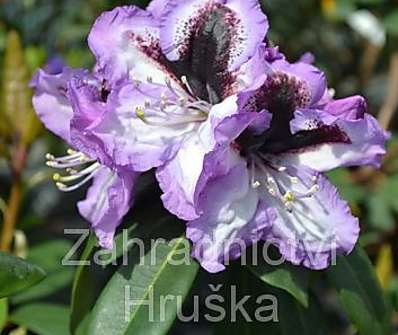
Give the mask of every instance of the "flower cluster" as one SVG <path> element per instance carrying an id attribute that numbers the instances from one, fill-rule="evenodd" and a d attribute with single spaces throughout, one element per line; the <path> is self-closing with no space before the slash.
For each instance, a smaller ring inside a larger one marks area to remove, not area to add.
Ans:
<path id="1" fill-rule="evenodd" d="M 207 271 L 216 272 L 225 269 L 225 259 L 238 258 L 245 247 L 259 241 L 272 242 L 290 262 L 321 270 L 330 264 L 332 250 L 346 255 L 353 249 L 359 234 L 358 221 L 323 173 L 339 166 L 380 165 L 387 136 L 372 116 L 366 113 L 366 101 L 359 96 L 336 100 L 327 85 L 324 74 L 311 64 L 312 58 L 307 56 L 295 63 L 289 63 L 277 48 L 272 48 L 267 41 L 268 21 L 257 0 L 154 0 L 145 11 L 133 6 L 118 7 L 99 16 L 88 37 L 89 46 L 97 60 L 93 71 L 65 68 L 59 73 L 49 73 L 39 70 L 32 82 L 35 92 L 33 102 L 37 113 L 48 129 L 65 140 L 71 148 L 65 157 L 48 156 L 48 165 L 62 171 L 53 176 L 60 191 L 72 191 L 92 180 L 86 199 L 78 203 L 79 212 L 91 223 L 102 247 L 111 248 L 115 230 L 133 203 L 135 186 L 140 174 L 154 169 L 162 192 L 162 200 L 166 209 L 187 223 L 187 236 L 193 243 L 193 255 Z"/>

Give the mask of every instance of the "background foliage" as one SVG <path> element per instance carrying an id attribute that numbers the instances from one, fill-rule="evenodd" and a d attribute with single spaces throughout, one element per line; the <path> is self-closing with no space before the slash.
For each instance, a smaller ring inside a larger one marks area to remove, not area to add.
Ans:
<path id="1" fill-rule="evenodd" d="M 70 205 L 84 193 L 60 194 L 51 182 L 51 171 L 44 166 L 45 152 L 62 153 L 65 149 L 59 140 L 43 130 L 35 118 L 30 101 L 29 79 L 37 68 L 58 59 L 73 67 L 92 67 L 93 60 L 86 43 L 86 36 L 96 17 L 103 11 L 118 5 L 134 3 L 144 7 L 147 1 L 77 0 L 0 0 L 0 63 L 1 92 L 0 97 L 0 223 L 2 230 L 1 250 L 13 252 L 0 254 L 0 327 L 3 334 L 65 335 L 70 334 L 246 334 L 351 334 L 376 335 L 393 334 L 391 324 L 398 324 L 398 156 L 397 119 L 394 115 L 398 105 L 398 0 L 263 0 L 263 7 L 271 22 L 271 40 L 285 52 L 291 61 L 298 60 L 305 51 L 315 54 L 316 62 L 328 75 L 330 86 L 335 88 L 338 96 L 361 93 L 368 98 L 370 110 L 393 135 L 388 154 L 381 170 L 377 172 L 366 169 L 341 169 L 329 174 L 360 219 L 362 230 L 361 244 L 350 257 L 339 259 L 337 266 L 322 272 L 311 272 L 291 266 L 271 267 L 266 265 L 244 268 L 236 264 L 222 274 L 210 276 L 194 264 L 171 269 L 165 261 L 184 248 L 183 225 L 162 211 L 158 192 L 149 176 L 140 194 L 133 212 L 124 223 L 132 237 L 176 239 L 174 244 L 162 249 L 154 266 L 137 266 L 137 250 L 120 250 L 120 235 L 116 244 L 116 257 L 108 259 L 106 266 L 66 267 L 61 265 L 61 260 L 77 237 L 63 234 L 63 228 L 86 228 L 85 224 Z M 140 301 L 145 300 L 146 287 L 156 287 L 155 294 L 177 294 L 186 297 L 184 309 L 188 315 L 192 305 L 191 296 L 211 294 L 208 284 L 228 286 L 233 283 L 241 288 L 241 294 L 259 295 L 265 292 L 275 294 L 280 304 L 280 323 L 249 323 L 242 320 L 235 324 L 183 323 L 174 322 L 177 306 L 170 305 L 165 322 L 148 323 L 144 306 L 138 305 L 128 322 L 119 318 L 125 313 L 121 298 L 123 285 L 133 284 L 132 295 Z M 372 13 L 377 22 L 374 28 L 363 31 L 352 23 L 353 13 Z M 82 259 L 90 260 L 98 249 L 92 236 L 84 248 L 78 252 Z M 120 264 L 121 255 L 127 252 L 131 261 L 127 267 Z M 9 235 L 3 228 L 11 223 L 13 227 Z M 375 40 L 377 33 L 386 38 Z"/>

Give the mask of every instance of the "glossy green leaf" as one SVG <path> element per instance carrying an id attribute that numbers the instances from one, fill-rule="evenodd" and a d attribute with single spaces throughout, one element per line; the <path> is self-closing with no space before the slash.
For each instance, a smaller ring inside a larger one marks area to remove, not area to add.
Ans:
<path id="1" fill-rule="evenodd" d="M 136 335 L 143 334 L 147 335 L 154 334 L 166 334 L 176 318 L 177 310 L 177 298 L 183 300 L 188 293 L 194 280 L 199 267 L 196 262 L 189 260 L 189 264 L 174 265 L 172 260 L 181 262 L 181 256 L 189 255 L 189 244 L 185 238 L 180 237 L 170 242 L 153 244 L 143 256 L 137 248 L 131 255 L 127 266 L 121 266 L 106 286 L 98 300 L 93 312 L 92 322 L 87 335 L 113 335 L 132 334 Z M 168 296 L 173 299 L 167 303 L 167 308 L 161 309 L 160 302 L 160 296 Z M 149 301 L 153 304 L 151 309 L 146 305 Z M 126 304 L 130 307 L 126 310 Z"/>
<path id="2" fill-rule="evenodd" d="M 68 329 L 69 319 L 69 310 L 67 306 L 51 304 L 38 304 L 32 304 L 26 305 L 18 309 L 10 315 L 10 320 L 17 325 L 25 327 L 31 331 L 38 335 L 71 335 Z"/>
<path id="3" fill-rule="evenodd" d="M 38 283 L 45 278 L 46 274 L 45 274 L 44 270 L 39 267 L 21 259 L 5 253 L 0 253 L 0 297 L 5 297 L 13 295 Z"/>
<path id="4" fill-rule="evenodd" d="M 74 266 L 62 266 L 62 260 L 72 246 L 71 242 L 61 239 L 43 243 L 33 247 L 30 251 L 27 260 L 43 268 L 47 274 L 46 278 L 39 284 L 15 296 L 11 299 L 14 304 L 17 304 L 48 296 L 55 293 L 68 286 L 72 282 L 74 273 Z"/>
<path id="5" fill-rule="evenodd" d="M 315 298 L 310 299 L 308 309 L 303 308 L 298 302 L 289 295 L 284 292 L 275 292 L 279 305 L 279 323 L 281 331 L 281 335 L 289 335 L 293 334 L 308 335 L 325 335 L 329 334 L 326 318 L 321 307 Z"/>
<path id="6" fill-rule="evenodd" d="M 216 335 L 242 335 L 257 334 L 280 335 L 278 322 L 279 316 L 279 303 L 272 292 L 273 288 L 267 285 L 246 267 L 240 265 L 238 261 L 228 266 L 226 270 L 215 277 L 210 275 L 207 298 L 212 294 L 222 299 L 222 304 L 219 299 L 216 304 L 224 309 L 225 316 L 221 322 L 216 322 L 214 329 Z M 241 309 L 236 309 L 236 307 L 242 300 Z M 195 295 L 204 295 L 200 292 Z M 218 291 L 213 288 L 221 288 Z M 214 311 L 212 314 L 217 315 Z"/>
<path id="7" fill-rule="evenodd" d="M 306 269 L 294 266 L 290 264 L 283 264 L 279 266 L 272 266 L 264 263 L 256 266 L 249 266 L 249 269 L 261 280 L 271 286 L 282 289 L 290 294 L 300 302 L 304 307 L 308 307 L 308 295 L 309 273 Z"/>
<path id="8" fill-rule="evenodd" d="M 94 305 L 99 293 L 93 284 L 96 281 L 95 272 L 90 264 L 92 256 L 97 249 L 97 243 L 95 235 L 91 234 L 80 259 L 81 263 L 77 268 L 73 285 L 72 293 L 71 314 L 70 327 L 72 334 L 82 333 L 86 332 L 86 327 L 89 321 L 90 313 L 93 305 Z"/>
<path id="9" fill-rule="evenodd" d="M 339 300 L 353 324 L 358 330 L 360 335 L 388 335 L 392 333 L 391 326 L 391 313 L 387 307 L 380 287 L 371 263 L 365 252 L 358 246 L 352 254 L 346 257 L 339 257 L 337 261 L 337 265 L 333 266 L 327 271 L 327 275 L 330 282 L 338 291 Z"/>
<path id="10" fill-rule="evenodd" d="M 139 236 L 142 238 L 151 232 L 153 225 L 139 225 L 135 223 L 130 226 L 127 224 L 121 227 L 120 232 L 116 235 L 112 252 L 105 252 L 97 247 L 95 235 L 91 235 L 86 245 L 81 257 L 81 263 L 77 268 L 73 287 L 72 296 L 71 323 L 70 327 L 73 334 L 86 335 L 91 316 L 92 310 L 97 300 L 109 277 L 109 272 L 113 273 L 115 269 L 109 269 L 109 265 L 117 265 L 118 259 L 128 253 L 130 248 L 134 246 L 125 241 Z M 145 175 L 139 182 L 136 193 L 136 201 L 137 207 L 141 208 L 140 204 L 141 198 L 151 190 L 153 186 L 154 180 Z M 134 218 L 142 222 L 153 222 L 159 214 L 157 210 L 149 211 L 140 211 L 137 209 L 134 213 Z"/>
<path id="11" fill-rule="evenodd" d="M 8 319 L 8 302 L 7 298 L 3 298 L 1 299 L 0 300 L 0 333 L 6 324 Z"/>

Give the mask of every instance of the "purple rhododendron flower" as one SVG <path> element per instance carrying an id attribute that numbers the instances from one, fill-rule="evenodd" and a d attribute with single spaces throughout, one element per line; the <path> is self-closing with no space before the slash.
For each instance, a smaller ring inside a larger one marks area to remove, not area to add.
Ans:
<path id="1" fill-rule="evenodd" d="M 87 71 L 66 69 L 61 74 L 51 75 L 40 70 L 33 82 L 36 92 L 34 99 L 35 109 L 46 127 L 65 140 L 73 149 L 68 156 L 59 158 L 49 156 L 49 165 L 58 168 L 67 168 L 68 176 L 54 175 L 59 189 L 70 192 L 95 177 L 86 201 L 79 203 L 80 213 L 91 222 L 102 246 L 111 248 L 114 230 L 130 207 L 135 178 L 139 173 L 159 166 L 157 176 L 164 193 L 163 199 L 166 208 L 183 219 L 190 220 L 198 217 L 191 198 L 192 191 L 184 188 L 179 184 L 189 178 L 193 188 L 200 173 L 205 153 L 213 146 L 210 134 L 223 115 L 212 115 L 212 107 L 228 96 L 250 87 L 256 77 L 257 58 L 268 28 L 268 22 L 257 1 L 220 0 L 216 1 L 154 1 L 146 12 L 134 6 L 119 7 L 101 15 L 94 25 L 88 39 L 89 45 L 98 61 L 92 74 Z M 190 175 L 178 168 L 181 160 L 192 160 Z M 76 168 L 84 163 L 84 169 Z"/>
<path id="2" fill-rule="evenodd" d="M 112 248 L 114 233 L 116 228 L 120 223 L 123 217 L 128 211 L 132 203 L 134 184 L 138 174 L 134 172 L 114 169 L 100 163 L 94 149 L 88 148 L 85 150 L 77 151 L 70 149 L 67 156 L 61 157 L 47 156 L 49 166 L 60 169 L 66 169 L 69 175 L 63 176 L 57 173 L 54 178 L 60 190 L 67 192 L 72 191 L 92 180 L 93 184 L 88 191 L 86 199 L 78 203 L 79 211 L 91 224 L 99 240 L 100 245 L 106 248 Z M 81 92 L 90 100 L 86 103 L 91 106 L 93 111 L 93 118 L 101 117 L 105 104 L 103 100 L 104 88 L 100 81 L 86 71 L 78 69 L 74 70 L 65 67 L 61 73 L 52 75 L 40 70 L 36 74 L 30 85 L 35 89 L 33 104 L 38 115 L 48 129 L 66 141 L 71 147 L 75 147 L 71 137 L 76 130 L 74 123 L 74 86 L 82 83 L 86 86 L 90 82 L 91 92 Z"/>
<path id="3" fill-rule="evenodd" d="M 223 271 L 229 259 L 239 257 L 243 249 L 254 242 L 265 241 L 276 245 L 288 261 L 321 270 L 329 265 L 333 251 L 348 254 L 357 241 L 359 230 L 358 221 L 351 213 L 347 203 L 340 199 L 337 191 L 322 173 L 340 166 L 369 165 L 380 166 L 387 136 L 374 118 L 366 113 L 366 101 L 358 96 L 335 101 L 330 95 L 324 74 L 312 65 L 314 58 L 308 53 L 297 63 L 290 64 L 277 47 L 270 47 L 266 41 L 268 22 L 257 0 L 153 0 L 146 11 L 134 6 L 118 7 L 101 15 L 94 24 L 87 40 L 97 60 L 93 71 L 64 68 L 61 73 L 50 74 L 40 70 L 32 81 L 35 92 L 33 102 L 37 113 L 48 129 L 65 140 L 72 149 L 63 157 L 47 156 L 51 167 L 67 170 L 65 175 L 56 174 L 54 178 L 62 191 L 71 191 L 92 180 L 86 199 L 78 204 L 79 211 L 92 225 L 103 247 L 111 248 L 115 230 L 132 205 L 136 180 L 139 174 L 155 168 L 157 179 L 163 192 L 162 201 L 169 211 L 188 223 L 187 234 L 194 244 L 193 254 L 209 272 Z"/>
<path id="4" fill-rule="evenodd" d="M 329 96 L 324 73 L 306 62 L 291 64 L 282 58 L 266 65 L 264 82 L 253 91 L 239 93 L 237 97 L 227 100 L 217 108 L 235 110 L 215 128 L 216 144 L 211 152 L 206 155 L 203 169 L 195 194 L 195 205 L 202 214 L 199 218 L 188 223 L 188 236 L 194 243 L 194 255 L 209 272 L 216 272 L 224 269 L 226 260 L 239 257 L 246 245 L 262 240 L 276 245 L 286 260 L 314 269 L 327 268 L 334 253 L 349 254 L 357 242 L 359 231 L 358 219 L 353 216 L 347 203 L 340 198 L 337 190 L 322 173 L 341 166 L 372 165 L 378 167 L 385 152 L 384 145 L 388 136 L 373 117 L 366 113 L 366 102 L 362 97 L 356 96 L 336 101 Z"/>

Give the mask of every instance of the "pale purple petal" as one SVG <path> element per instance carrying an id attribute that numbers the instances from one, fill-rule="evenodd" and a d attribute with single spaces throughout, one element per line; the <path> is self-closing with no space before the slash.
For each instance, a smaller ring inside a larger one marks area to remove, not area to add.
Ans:
<path id="1" fill-rule="evenodd" d="M 340 199 L 337 189 L 321 174 L 302 167 L 295 169 L 290 167 L 291 173 L 297 177 L 298 181 L 293 182 L 286 172 L 277 173 L 273 172 L 273 176 L 278 183 L 281 191 L 292 192 L 295 199 L 289 204 L 290 208 L 278 197 L 273 196 L 266 192 L 262 194 L 263 205 L 267 207 L 272 221 L 272 227 L 270 233 L 265 237 L 266 241 L 276 245 L 285 259 L 297 265 L 303 265 L 312 269 L 320 270 L 329 266 L 337 254 L 349 254 L 353 249 L 358 239 L 359 231 L 358 219 L 352 216 L 348 203 Z M 313 188 L 315 177 L 317 188 L 311 197 L 300 196 Z"/>
<path id="2" fill-rule="evenodd" d="M 249 186 L 249 177 L 245 162 L 241 160 L 229 173 L 210 182 L 200 198 L 203 215 L 198 219 L 188 223 L 187 236 L 193 243 L 193 255 L 207 271 L 214 273 L 224 270 L 229 261 L 238 258 L 247 246 L 261 239 L 269 228 L 270 222 L 267 218 L 266 209 L 259 207 L 257 191 Z"/>
<path id="3" fill-rule="evenodd" d="M 290 63 L 284 60 L 278 60 L 271 64 L 274 71 L 281 71 L 297 77 L 299 79 L 303 81 L 307 84 L 310 91 L 311 95 L 310 105 L 314 105 L 318 103 L 324 95 L 327 88 L 326 78 L 324 73 L 317 68 L 309 64 L 301 62 L 295 63 Z"/>
<path id="4" fill-rule="evenodd" d="M 70 143 L 70 120 L 71 122 L 73 112 L 69 101 L 67 84 L 69 80 L 78 75 L 78 77 L 88 75 L 85 71 L 80 69 L 74 70 L 65 67 L 62 73 L 53 75 L 49 74 L 42 70 L 38 70 L 33 79 L 31 85 L 35 92 L 33 98 L 33 105 L 37 114 L 40 119 L 49 130 L 69 143 Z"/>
<path id="5" fill-rule="evenodd" d="M 95 175 L 93 185 L 89 188 L 86 199 L 78 203 L 78 208 L 80 213 L 86 220 L 90 222 L 92 228 L 95 232 L 101 246 L 107 249 L 112 249 L 114 236 L 116 229 L 120 224 L 123 218 L 129 210 L 132 204 L 135 181 L 138 175 L 130 172 L 121 172 L 118 174 L 103 166 Z"/>
<path id="6" fill-rule="evenodd" d="M 95 23 L 88 38 L 89 45 L 97 60 L 97 69 L 103 72 L 106 78 L 112 82 L 125 78 L 132 78 L 145 81 L 149 77 L 160 82 L 164 83 L 164 79 L 166 70 L 161 63 L 162 56 L 159 47 L 159 35 L 158 22 L 150 13 L 134 6 L 123 6 L 102 14 Z"/>
<path id="7" fill-rule="evenodd" d="M 108 110 L 102 119 L 90 128 L 90 133 L 102 142 L 107 155 L 111 158 L 116 165 L 129 167 L 137 171 L 145 171 L 162 165 L 176 154 L 185 135 L 194 130 L 197 125 L 196 123 L 185 123 L 173 124 L 173 117 L 167 118 L 163 112 L 148 110 L 145 118 L 148 122 L 139 117 L 136 112 L 137 108 L 143 108 L 148 100 L 158 105 L 161 94 L 166 90 L 156 85 L 142 84 L 139 89 L 133 84 L 127 84 L 112 92 L 108 99 Z M 177 98 L 170 95 L 170 101 Z M 171 106 L 167 110 L 175 108 Z"/>
<path id="8" fill-rule="evenodd" d="M 110 167 L 114 165 L 110 156 L 106 152 L 104 145 L 91 131 L 104 117 L 106 110 L 106 105 L 101 96 L 101 90 L 100 83 L 93 79 L 89 80 L 88 79 L 74 78 L 69 82 L 68 87 L 69 96 L 73 111 L 73 117 L 71 121 L 71 142 L 74 148 L 84 153 L 91 158 L 97 160 L 101 163 Z"/>
<path id="9" fill-rule="evenodd" d="M 165 208 L 178 217 L 183 220 L 189 221 L 197 218 L 196 208 L 194 202 L 194 194 L 199 176 L 200 176 L 202 169 L 204 157 L 207 151 L 207 143 L 203 142 L 200 134 L 192 134 L 183 142 L 176 156 L 164 165 L 157 169 L 156 176 L 163 193 L 162 198 Z M 208 139 L 204 138 L 205 142 Z"/>
<path id="10" fill-rule="evenodd" d="M 317 110 L 310 113 L 300 112 L 295 114 L 297 115 L 292 127 L 296 132 L 300 130 L 320 129 L 319 134 L 321 141 L 318 143 L 283 155 L 285 159 L 294 164 L 307 166 L 318 171 L 328 171 L 338 167 L 370 165 L 376 167 L 380 167 L 382 158 L 386 152 L 385 144 L 390 136 L 380 126 L 378 122 L 373 116 L 366 114 L 363 118 L 350 120 L 355 113 L 345 112 L 345 115 L 352 115 L 346 118 L 339 119 L 329 114 L 322 118 L 325 113 L 317 113 Z M 322 124 L 329 125 L 323 128 Z"/>
<path id="11" fill-rule="evenodd" d="M 146 10 L 152 14 L 155 18 L 160 18 L 169 0 L 152 0 L 147 7 Z"/>
<path id="12" fill-rule="evenodd" d="M 195 219 L 198 215 L 195 202 L 195 194 L 204 182 L 203 169 L 205 162 L 208 158 L 206 155 L 223 143 L 229 144 L 256 115 L 251 114 L 243 115 L 235 114 L 238 112 L 236 102 L 236 97 L 231 97 L 212 108 L 206 121 L 202 123 L 199 129 L 187 136 L 182 144 L 175 157 L 157 170 L 157 176 L 160 186 L 164 193 L 162 197 L 163 202 L 166 208 L 181 219 L 188 221 Z"/>
<path id="13" fill-rule="evenodd" d="M 358 96 L 352 96 L 347 98 L 335 100 L 331 101 L 325 105 L 324 110 L 328 113 L 341 119 L 354 121 L 363 118 L 367 110 L 367 104 L 365 98 L 357 95 Z"/>
<path id="14" fill-rule="evenodd" d="M 314 64 L 315 62 L 315 55 L 310 52 L 305 52 L 300 58 L 298 62 L 299 63 Z"/>
<path id="15" fill-rule="evenodd" d="M 271 50 L 267 47 L 265 43 L 263 43 L 258 46 L 257 50 L 251 59 L 247 62 L 242 65 L 235 73 L 237 86 L 236 91 L 238 93 L 242 92 L 255 90 L 263 84 L 268 72 L 270 71 L 270 58 L 275 56 Z"/>

